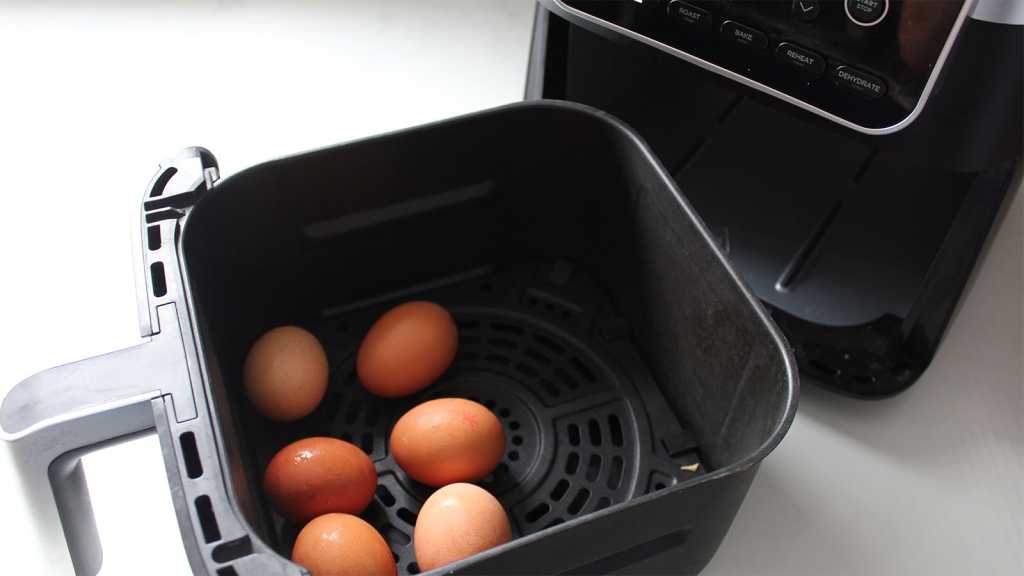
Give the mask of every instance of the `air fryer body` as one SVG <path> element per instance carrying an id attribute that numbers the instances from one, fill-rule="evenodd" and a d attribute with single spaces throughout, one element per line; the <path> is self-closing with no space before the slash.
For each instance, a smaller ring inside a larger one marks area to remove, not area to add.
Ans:
<path id="1" fill-rule="evenodd" d="M 819 108 L 799 105 L 772 92 L 787 86 L 779 53 L 794 39 L 810 44 L 829 61 L 825 73 L 789 95 L 827 96 L 837 89 L 829 80 L 845 63 L 829 53 L 848 54 L 852 26 L 828 28 L 827 23 L 843 21 L 842 2 L 821 2 L 821 16 L 812 23 L 800 23 L 792 3 L 620 2 L 622 12 L 604 14 L 624 20 L 606 28 L 567 10 L 586 2 L 542 2 L 536 17 L 527 97 L 561 98 L 590 104 L 621 117 L 647 139 L 754 292 L 764 301 L 793 346 L 805 376 L 836 390 L 862 397 L 886 397 L 911 385 L 929 364 L 1010 184 L 1021 156 L 1024 20 L 1010 7 L 988 2 L 973 6 L 977 18 L 967 16 L 971 3 L 943 2 L 935 5 L 964 9 L 962 24 L 951 30 L 948 48 L 924 102 L 901 123 L 880 131 L 828 116 L 852 102 L 861 117 L 874 121 L 871 110 L 882 101 L 835 92 L 836 102 L 822 100 Z M 741 17 L 751 18 L 768 36 L 765 56 L 736 51 L 724 34 Z M 913 53 L 902 31 L 890 42 L 887 54 L 878 30 L 861 67 Z M 696 32 L 674 12 L 681 6 L 706 10 L 708 30 L 692 48 L 699 62 L 679 52 Z M 737 57 L 750 62 L 750 77 L 772 80 L 778 72 L 780 85 L 758 85 L 706 64 L 732 65 Z M 630 27 L 683 40 L 669 48 L 622 32 Z M 910 92 L 895 73 L 876 72 L 888 80 L 889 94 Z M 889 18 L 910 21 L 908 2 L 892 2 Z"/>

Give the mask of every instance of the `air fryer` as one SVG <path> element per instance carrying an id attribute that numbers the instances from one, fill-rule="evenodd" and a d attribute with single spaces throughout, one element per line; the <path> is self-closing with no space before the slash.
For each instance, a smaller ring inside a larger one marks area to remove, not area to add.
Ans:
<path id="1" fill-rule="evenodd" d="M 785 333 L 808 380 L 857 397 L 880 398 L 905 390 L 925 371 L 938 345 L 1021 158 L 1024 54 L 1024 4 L 998 0 L 691 0 L 543 0 L 536 14 L 527 95 L 584 102 L 622 117 L 646 139 L 707 225 L 718 243 Z"/>

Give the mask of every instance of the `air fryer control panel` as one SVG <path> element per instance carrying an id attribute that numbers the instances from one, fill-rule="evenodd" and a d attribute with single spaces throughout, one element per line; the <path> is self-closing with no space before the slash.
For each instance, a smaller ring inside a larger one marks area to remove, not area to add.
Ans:
<path id="1" fill-rule="evenodd" d="M 892 132 L 908 124 L 922 107 L 973 0 L 550 0 L 545 3 L 567 14 L 614 31 L 623 33 L 853 128 L 872 133 Z"/>

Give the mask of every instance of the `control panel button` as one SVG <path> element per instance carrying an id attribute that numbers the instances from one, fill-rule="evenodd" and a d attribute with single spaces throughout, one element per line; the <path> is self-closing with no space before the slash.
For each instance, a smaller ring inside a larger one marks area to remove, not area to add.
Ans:
<path id="1" fill-rule="evenodd" d="M 793 67 L 810 76 L 819 76 L 825 71 L 825 58 L 817 53 L 797 45 L 787 42 L 779 45 L 776 50 L 776 55 L 779 61 Z"/>
<path id="2" fill-rule="evenodd" d="M 878 98 L 884 96 L 887 91 L 886 83 L 881 78 L 860 70 L 846 66 L 840 66 L 833 72 L 833 78 L 836 84 L 841 87 L 868 98 Z"/>
<path id="3" fill-rule="evenodd" d="M 808 22 L 814 20 L 820 15 L 821 9 L 820 0 L 793 0 L 792 9 L 792 13 L 794 17 L 802 21 Z"/>
<path id="4" fill-rule="evenodd" d="M 768 44 L 766 35 L 760 31 L 748 26 L 732 21 L 726 21 L 721 28 L 721 34 L 726 38 L 735 42 L 740 45 L 755 51 L 762 51 L 766 49 Z"/>
<path id="5" fill-rule="evenodd" d="M 676 20 L 685 24 L 707 30 L 711 28 L 712 22 L 712 16 L 710 12 L 681 0 L 672 0 L 668 5 L 668 14 Z"/>
<path id="6" fill-rule="evenodd" d="M 887 15 L 889 8 L 889 0 L 844 0 L 845 10 L 849 19 L 856 24 L 862 26 L 873 26 L 879 24 Z"/>

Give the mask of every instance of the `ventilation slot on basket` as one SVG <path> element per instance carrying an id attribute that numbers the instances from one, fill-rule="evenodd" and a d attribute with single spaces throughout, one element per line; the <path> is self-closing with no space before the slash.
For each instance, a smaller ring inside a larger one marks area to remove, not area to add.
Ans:
<path id="1" fill-rule="evenodd" d="M 217 569 L 216 574 L 218 576 L 238 576 L 237 572 L 233 566 L 226 566 L 221 568 Z"/>
<path id="2" fill-rule="evenodd" d="M 253 549 L 251 541 L 247 535 L 240 538 L 220 544 L 214 548 L 211 555 L 214 560 L 219 563 L 227 563 L 244 557 L 253 554 Z"/>
<path id="3" fill-rule="evenodd" d="M 556 502 L 560 501 L 564 496 L 568 490 L 570 486 L 569 481 L 563 478 L 556 485 L 552 491 L 550 495 L 551 499 Z"/>
<path id="4" fill-rule="evenodd" d="M 585 488 L 581 488 L 567 508 L 567 510 L 570 514 L 575 515 L 582 511 L 589 499 L 591 494 L 589 490 Z"/>
<path id="5" fill-rule="evenodd" d="M 528 522 L 532 524 L 539 520 L 551 510 L 550 504 L 545 503 L 541 503 L 530 510 L 525 517 Z"/>
<path id="6" fill-rule="evenodd" d="M 549 380 L 543 379 L 539 380 L 540 384 L 549 395 L 554 398 L 558 398 L 561 393 L 557 386 Z"/>
<path id="7" fill-rule="evenodd" d="M 408 564 L 407 569 L 408 573 L 411 574 L 418 574 L 420 573 L 420 569 L 417 563 L 415 562 L 411 562 L 413 563 Z"/>
<path id="8" fill-rule="evenodd" d="M 538 343 L 559 355 L 565 353 L 565 348 L 552 339 L 542 334 L 534 334 L 533 338 Z"/>
<path id="9" fill-rule="evenodd" d="M 579 427 L 575 424 L 570 424 L 568 428 L 568 438 L 570 445 L 575 446 L 579 446 L 581 440 L 581 436 Z"/>
<path id="10" fill-rule="evenodd" d="M 417 514 L 406 508 L 399 508 L 396 514 L 401 520 L 410 526 L 415 526 L 417 517 Z"/>
<path id="11" fill-rule="evenodd" d="M 164 265 L 162 262 L 154 262 L 150 267 L 152 286 L 154 296 L 159 298 L 165 296 L 167 293 L 167 286 L 165 274 Z"/>
<path id="12" fill-rule="evenodd" d="M 610 414 L 608 419 L 610 438 L 612 445 L 616 447 L 622 447 L 624 441 L 622 428 L 620 420 L 615 414 Z"/>
<path id="13" fill-rule="evenodd" d="M 209 544 L 220 540 L 221 536 L 218 525 L 212 507 L 211 499 L 207 495 L 203 495 L 196 498 L 195 503 L 195 508 L 205 542 Z"/>
<path id="14" fill-rule="evenodd" d="M 570 453 L 567 459 L 565 469 L 566 474 L 570 475 L 574 475 L 577 471 L 579 467 L 579 461 L 580 459 L 579 454 L 575 453 Z"/>
<path id="15" fill-rule="evenodd" d="M 602 437 L 600 425 L 596 420 L 592 419 L 588 423 L 588 429 L 590 442 L 593 447 L 600 447 L 602 443 Z"/>
<path id="16" fill-rule="evenodd" d="M 384 485 L 378 485 L 376 492 L 377 498 L 384 506 L 390 508 L 397 502 L 394 496 Z"/>
<path id="17" fill-rule="evenodd" d="M 516 363 L 515 368 L 516 370 L 528 378 L 535 378 L 539 375 L 537 371 L 530 366 L 526 364 L 520 363 Z"/>
<path id="18" fill-rule="evenodd" d="M 147 246 L 150 251 L 156 251 L 160 249 L 162 244 L 161 235 L 159 226 L 149 226 L 147 229 Z"/>
<path id="19" fill-rule="evenodd" d="M 185 432 L 179 436 L 179 440 L 188 477 L 195 480 L 203 475 L 203 469 L 198 450 L 194 433 L 190 432 Z"/>
<path id="20" fill-rule="evenodd" d="M 543 365 L 550 365 L 552 362 L 551 358 L 545 355 L 539 351 L 534 348 L 527 348 L 524 352 L 525 356 L 534 361 Z"/>

